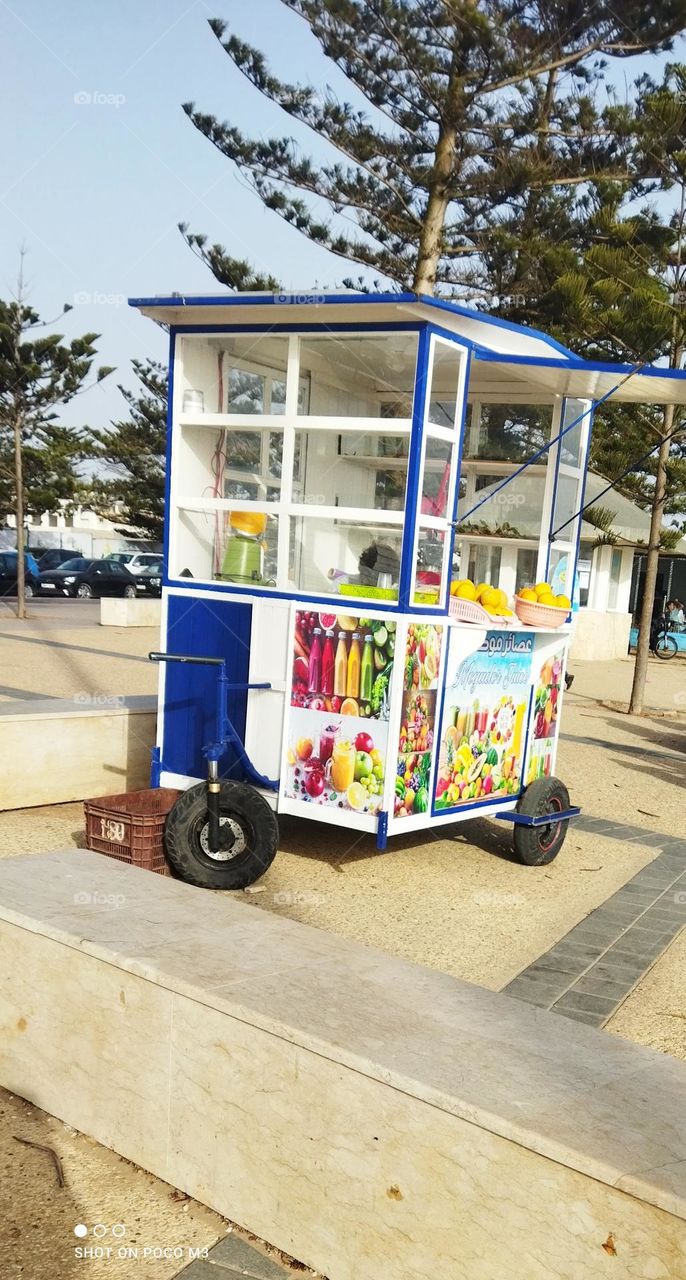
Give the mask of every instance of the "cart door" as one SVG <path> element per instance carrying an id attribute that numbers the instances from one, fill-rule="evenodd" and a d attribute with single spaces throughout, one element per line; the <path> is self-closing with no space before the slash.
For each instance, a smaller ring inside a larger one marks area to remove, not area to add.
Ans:
<path id="1" fill-rule="evenodd" d="M 453 520 L 456 516 L 456 491 L 465 414 L 469 361 L 469 351 L 459 344 L 432 334 L 430 338 L 423 407 L 415 402 L 415 413 L 419 408 L 421 432 L 416 490 L 415 534 L 413 542 L 408 606 L 426 609 L 444 605 L 447 595 L 454 538 Z"/>

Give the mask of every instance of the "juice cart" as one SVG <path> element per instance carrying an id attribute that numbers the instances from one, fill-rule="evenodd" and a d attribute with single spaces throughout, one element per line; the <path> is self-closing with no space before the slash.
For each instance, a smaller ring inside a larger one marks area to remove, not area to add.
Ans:
<path id="1" fill-rule="evenodd" d="M 181 878 L 211 888 L 242 888 L 259 877 L 276 854 L 279 812 L 374 835 L 381 850 L 392 837 L 483 815 L 512 822 L 515 852 L 526 864 L 544 865 L 557 855 L 575 812 L 555 768 L 593 410 L 605 399 L 685 403 L 686 379 L 679 371 L 645 366 L 633 369 L 584 361 L 545 335 L 445 301 L 415 294 L 246 294 L 133 299 L 131 304 L 170 330 L 169 420 L 161 651 L 158 730 L 151 785 L 180 789 L 165 832 L 168 857 Z"/>

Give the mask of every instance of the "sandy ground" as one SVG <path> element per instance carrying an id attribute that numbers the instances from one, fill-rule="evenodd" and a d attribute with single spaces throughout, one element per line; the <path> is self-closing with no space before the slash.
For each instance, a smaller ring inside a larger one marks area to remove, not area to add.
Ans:
<path id="1" fill-rule="evenodd" d="M 668 949 L 645 976 L 637 988 L 628 998 L 604 1029 L 636 1043 L 642 1044 L 686 1061 L 686 986 L 684 978 L 686 971 L 686 930 L 682 930 Z"/>

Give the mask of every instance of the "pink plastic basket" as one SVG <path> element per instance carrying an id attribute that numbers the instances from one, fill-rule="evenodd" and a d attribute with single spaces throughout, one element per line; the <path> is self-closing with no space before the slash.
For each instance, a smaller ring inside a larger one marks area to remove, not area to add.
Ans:
<path id="1" fill-rule="evenodd" d="M 493 615 L 489 613 L 477 602 L 461 597 L 450 597 L 449 612 L 451 616 L 460 621 L 489 627 L 503 625 L 511 625 L 514 619 Z"/>
<path id="2" fill-rule="evenodd" d="M 515 613 L 522 623 L 533 626 L 540 626 L 552 629 L 558 628 L 566 622 L 569 615 L 564 609 L 553 606 L 528 601 L 516 596 L 514 600 Z"/>

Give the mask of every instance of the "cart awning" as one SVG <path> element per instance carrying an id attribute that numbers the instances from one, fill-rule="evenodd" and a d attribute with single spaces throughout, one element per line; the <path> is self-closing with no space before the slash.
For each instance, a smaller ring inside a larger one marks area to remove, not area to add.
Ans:
<path id="1" fill-rule="evenodd" d="M 614 401 L 653 404 L 686 404 L 686 371 L 663 366 L 649 365 L 639 369 L 632 365 L 585 361 L 575 358 L 568 360 L 555 358 L 531 360 L 514 356 L 504 360 L 490 352 L 476 351 L 470 381 L 470 393 L 476 396 L 501 395 L 509 391 L 520 392 L 536 389 L 550 397 L 560 395 L 576 398 L 597 400 L 605 396 Z"/>

